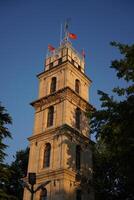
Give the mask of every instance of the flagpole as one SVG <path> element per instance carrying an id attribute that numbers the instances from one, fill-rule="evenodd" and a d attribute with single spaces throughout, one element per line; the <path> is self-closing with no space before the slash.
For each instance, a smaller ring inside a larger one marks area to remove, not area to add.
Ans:
<path id="1" fill-rule="evenodd" d="M 64 30 L 64 35 L 65 33 L 64 41 L 68 41 L 68 29 L 69 25 L 68 20 L 65 21 Z"/>
<path id="2" fill-rule="evenodd" d="M 60 46 L 62 43 L 62 24 L 61 22 L 60 33 Z"/>

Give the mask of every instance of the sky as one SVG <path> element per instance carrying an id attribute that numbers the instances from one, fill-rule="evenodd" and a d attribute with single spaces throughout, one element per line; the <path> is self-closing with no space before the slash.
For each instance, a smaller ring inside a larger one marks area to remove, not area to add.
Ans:
<path id="1" fill-rule="evenodd" d="M 32 135 L 34 114 L 34 109 L 30 106 L 30 102 L 37 99 L 38 93 L 38 81 L 36 75 L 44 70 L 44 61 L 46 54 L 48 44 L 52 44 L 55 48 L 59 46 L 60 38 L 60 30 L 61 24 L 64 24 L 65 20 L 69 18 L 70 22 L 69 28 L 70 32 L 77 34 L 78 39 L 72 42 L 74 47 L 80 52 L 84 47 L 86 55 L 86 74 L 92 81 L 92 85 L 89 92 L 90 98 L 90 103 L 97 108 L 100 108 L 100 102 L 97 93 L 97 89 L 111 94 L 111 89 L 120 84 L 125 84 L 121 81 L 118 81 L 116 77 L 113 69 L 110 69 L 111 61 L 115 59 L 119 59 L 120 55 L 116 48 L 110 46 L 110 41 L 115 41 L 127 44 L 132 44 L 134 41 L 134 28 L 133 24 L 134 16 L 134 0 L 67 0 L 69 1 L 62 0 L 0 0 L 0 100 L 12 117 L 13 124 L 8 126 L 13 138 L 5 141 L 9 146 L 7 150 L 8 157 L 6 158 L 6 162 L 11 162 L 16 152 L 22 149 L 25 149 L 28 144 L 27 138 Z"/>

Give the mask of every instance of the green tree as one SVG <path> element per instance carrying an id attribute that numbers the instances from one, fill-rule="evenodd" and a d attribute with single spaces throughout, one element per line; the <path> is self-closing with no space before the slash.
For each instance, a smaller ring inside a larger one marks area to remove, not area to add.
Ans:
<path id="1" fill-rule="evenodd" d="M 7 194 L 7 190 L 6 186 L 9 182 L 9 178 L 10 174 L 9 167 L 8 165 L 4 164 L 4 160 L 6 155 L 5 150 L 7 147 L 8 146 L 4 143 L 4 139 L 7 138 L 11 138 L 11 134 L 7 127 L 7 125 L 12 123 L 12 120 L 10 116 L 7 112 L 5 108 L 1 105 L 1 102 L 0 105 L 0 198 L 1 200 L 8 199 L 9 196 Z"/>
<path id="2" fill-rule="evenodd" d="M 7 147 L 8 146 L 4 143 L 4 139 L 7 138 L 11 138 L 11 134 L 7 127 L 7 124 L 12 124 L 12 120 L 10 116 L 6 111 L 6 110 L 1 104 L 0 102 L 0 163 L 3 163 L 4 159 L 6 155 L 5 150 Z"/>
<path id="3" fill-rule="evenodd" d="M 116 42 L 112 42 L 111 45 L 115 47 L 119 50 L 122 55 L 122 59 L 112 61 L 111 68 L 115 69 L 117 77 L 124 80 L 127 84 L 123 88 L 119 87 L 114 88 L 113 91 L 114 96 L 110 96 L 102 91 L 98 91 L 100 96 L 101 106 L 101 110 L 97 110 L 92 114 L 91 123 L 91 132 L 96 134 L 97 141 L 95 146 L 94 155 L 94 181 L 96 197 L 96 200 L 120 200 L 134 200 L 134 175 L 133 171 L 134 167 L 134 45 L 124 45 Z"/>
<path id="4" fill-rule="evenodd" d="M 25 150 L 21 150 L 17 152 L 16 153 L 15 157 L 15 161 L 12 162 L 10 166 L 10 173 L 9 184 L 7 184 L 7 188 L 8 192 L 9 195 L 14 196 L 15 199 L 18 200 L 22 200 L 23 198 L 23 188 L 20 183 L 20 179 L 25 177 L 27 175 L 28 159 L 29 154 L 29 150 L 28 146 Z"/>

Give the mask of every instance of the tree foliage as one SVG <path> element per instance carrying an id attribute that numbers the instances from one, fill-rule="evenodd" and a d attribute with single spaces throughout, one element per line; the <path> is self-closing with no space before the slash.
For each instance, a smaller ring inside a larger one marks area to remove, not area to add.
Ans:
<path id="1" fill-rule="evenodd" d="M 23 196 L 23 189 L 19 182 L 21 178 L 25 177 L 27 175 L 28 157 L 29 152 L 29 148 L 24 149 L 26 150 L 21 150 L 17 152 L 15 156 L 15 160 L 9 165 L 4 163 L 4 159 L 6 155 L 5 150 L 7 146 L 4 142 L 4 139 L 7 138 L 12 138 L 11 135 L 11 134 L 7 126 L 7 125 L 12 123 L 12 120 L 10 116 L 7 112 L 5 108 L 0 103 L 0 199 L 3 200 L 22 200 Z"/>
<path id="2" fill-rule="evenodd" d="M 1 102 L 0 105 L 0 199 L 2 199 L 2 200 L 10 198 L 11 200 L 11 196 L 7 194 L 7 190 L 6 186 L 9 182 L 9 178 L 10 174 L 9 166 L 5 164 L 4 163 L 4 159 L 6 155 L 5 150 L 7 147 L 7 146 L 4 141 L 4 139 L 9 138 L 11 138 L 11 134 L 7 127 L 7 125 L 12 123 L 12 120 L 10 116 L 7 112 L 4 106 L 1 105 Z"/>
<path id="3" fill-rule="evenodd" d="M 0 102 L 0 163 L 3 163 L 4 159 L 6 155 L 5 150 L 7 146 L 4 142 L 4 139 L 7 138 L 11 138 L 11 134 L 7 127 L 7 125 L 12 123 L 12 120 L 10 116 L 6 111 L 5 107 L 2 106 Z"/>
<path id="4" fill-rule="evenodd" d="M 7 184 L 8 192 L 9 194 L 15 197 L 16 200 L 22 200 L 23 198 L 23 188 L 20 183 L 21 178 L 22 178 L 26 177 L 27 173 L 28 161 L 29 150 L 28 146 L 25 150 L 21 150 L 17 152 L 16 153 L 15 157 L 15 161 L 12 162 L 10 166 L 10 175 L 9 182 L 10 182 L 8 186 Z"/>
<path id="5" fill-rule="evenodd" d="M 29 149 L 28 146 L 25 150 L 21 150 L 17 152 L 16 151 L 15 159 L 10 165 L 4 164 L 3 165 L 1 169 L 1 176 L 2 174 L 0 181 L 1 179 L 1 187 L 2 185 L 0 192 L 0 199 L 5 200 L 22 200 L 23 198 L 23 188 L 21 184 L 20 183 L 21 178 L 23 178 L 27 175 L 28 157 L 29 153 Z"/>
<path id="6" fill-rule="evenodd" d="M 94 155 L 94 163 L 95 171 L 94 175 L 96 196 L 96 200 L 100 199 L 114 200 L 118 199 L 125 200 L 130 200 L 134 199 L 134 175 L 133 171 L 134 167 L 134 154 L 133 156 L 134 148 L 134 45 L 124 45 L 116 42 L 112 42 L 111 45 L 119 49 L 119 50 L 122 55 L 122 59 L 112 61 L 111 67 L 115 70 L 116 74 L 119 79 L 123 79 L 126 83 L 126 86 L 122 88 L 118 86 L 113 89 L 113 96 L 110 96 L 106 93 L 101 91 L 97 91 L 100 96 L 101 106 L 101 110 L 95 111 L 92 115 L 91 123 L 91 127 L 92 133 L 95 133 L 97 141 L 95 148 Z M 114 94 L 119 97 L 115 100 Z"/>

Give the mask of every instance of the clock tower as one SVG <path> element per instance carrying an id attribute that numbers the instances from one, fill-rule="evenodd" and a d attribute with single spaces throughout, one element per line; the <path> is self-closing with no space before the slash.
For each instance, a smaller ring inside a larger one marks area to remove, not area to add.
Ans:
<path id="1" fill-rule="evenodd" d="M 39 92 L 37 100 L 33 101 L 31 104 L 35 110 L 34 125 L 33 134 L 29 139 L 30 147 L 30 151 L 28 168 L 28 172 L 35 172 L 37 178 L 35 188 L 46 181 L 51 181 L 43 189 L 34 194 L 34 200 L 93 200 L 94 198 L 92 184 L 92 141 L 90 140 L 88 120 L 86 114 L 87 110 L 89 113 L 93 108 L 89 103 L 89 88 L 91 84 L 91 80 L 85 75 L 85 64 L 83 56 L 76 51 L 68 40 L 64 40 L 57 49 L 51 49 L 45 60 L 45 70 L 37 76 L 39 80 Z M 29 200 L 31 193 L 25 188 L 23 200 Z"/>

